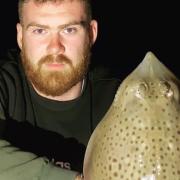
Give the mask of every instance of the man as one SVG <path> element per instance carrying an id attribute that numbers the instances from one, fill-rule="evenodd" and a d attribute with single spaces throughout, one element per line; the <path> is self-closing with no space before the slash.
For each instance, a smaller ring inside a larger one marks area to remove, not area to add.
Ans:
<path id="1" fill-rule="evenodd" d="M 61 179 L 66 180 L 82 179 L 78 172 L 82 172 L 83 160 L 86 146 L 90 136 L 94 128 L 104 115 L 112 102 L 119 83 L 118 79 L 102 78 L 99 71 L 89 72 L 90 54 L 90 49 L 96 40 L 97 34 L 97 22 L 91 18 L 91 10 L 89 0 L 19 0 L 19 15 L 20 23 L 17 24 L 17 41 L 21 51 L 20 55 L 15 53 L 10 53 L 10 58 L 1 65 L 0 74 L 0 134 L 1 138 L 0 145 L 0 179 L 7 180 L 44 179 L 57 180 Z"/>

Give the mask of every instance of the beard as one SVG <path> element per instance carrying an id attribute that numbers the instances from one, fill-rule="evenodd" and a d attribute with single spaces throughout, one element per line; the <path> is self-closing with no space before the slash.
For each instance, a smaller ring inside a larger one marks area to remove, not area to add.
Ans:
<path id="1" fill-rule="evenodd" d="M 73 65 L 72 63 L 73 61 L 64 55 L 47 55 L 43 57 L 39 60 L 37 64 L 33 64 L 31 60 L 28 58 L 24 47 L 22 49 L 21 54 L 22 62 L 27 78 L 36 89 L 43 94 L 47 96 L 51 96 L 53 97 L 62 95 L 74 86 L 79 82 L 83 80 L 84 77 L 87 73 L 90 61 L 90 47 L 88 44 L 82 55 L 79 59 L 76 59 L 77 64 Z M 51 71 L 52 70 L 43 69 L 43 65 L 47 64 L 48 63 L 55 63 L 63 63 L 64 67 L 64 69 Z"/>

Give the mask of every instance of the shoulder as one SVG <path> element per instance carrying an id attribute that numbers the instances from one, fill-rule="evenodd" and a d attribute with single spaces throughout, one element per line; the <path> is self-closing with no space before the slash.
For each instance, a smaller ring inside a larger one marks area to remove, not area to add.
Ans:
<path id="1" fill-rule="evenodd" d="M 9 49 L 3 53 L 0 53 L 0 66 L 2 66 L 6 64 L 14 62 L 14 63 L 18 63 L 19 62 L 20 52 L 18 49 L 19 48 L 11 48 L 13 49 Z"/>
<path id="2" fill-rule="evenodd" d="M 19 58 L 19 54 L 17 50 L 13 49 L 7 52 L 7 54 L 0 58 L 0 87 L 2 88 L 7 87 L 8 89 L 12 89 L 18 85 L 22 80 L 22 71 L 20 67 Z"/>
<path id="3" fill-rule="evenodd" d="M 89 73 L 89 76 L 93 84 L 104 85 L 102 84 L 107 85 L 113 86 L 111 85 L 118 86 L 119 86 L 121 82 L 120 77 L 118 77 L 118 76 L 112 69 L 102 66 L 98 66 L 93 68 L 92 68 Z"/>
<path id="4" fill-rule="evenodd" d="M 18 49 L 11 49 L 9 50 L 5 53 L 2 55 L 1 53 L 0 58 L 0 74 L 7 75 L 13 74 L 17 73 L 17 72 L 19 68 L 19 60 L 20 58 Z"/>
<path id="5" fill-rule="evenodd" d="M 89 78 L 91 83 L 90 90 L 92 104 L 93 118 L 93 128 L 97 127 L 96 126 L 103 117 L 111 105 L 117 91 L 117 90 L 120 85 L 121 81 L 119 77 L 114 74 L 110 69 L 102 67 L 96 67 L 90 71 Z"/>

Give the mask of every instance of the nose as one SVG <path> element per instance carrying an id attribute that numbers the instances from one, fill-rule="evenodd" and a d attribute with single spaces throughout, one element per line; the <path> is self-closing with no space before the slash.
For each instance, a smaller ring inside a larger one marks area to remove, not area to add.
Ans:
<path id="1" fill-rule="evenodd" d="M 60 33 L 55 33 L 51 35 L 48 46 L 48 50 L 50 54 L 60 54 L 64 53 L 65 49 L 65 45 L 64 47 L 63 42 L 59 34 Z"/>

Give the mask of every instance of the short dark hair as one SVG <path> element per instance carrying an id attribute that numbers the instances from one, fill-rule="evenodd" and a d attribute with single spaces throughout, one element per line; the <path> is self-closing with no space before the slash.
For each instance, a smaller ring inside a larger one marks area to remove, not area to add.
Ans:
<path id="1" fill-rule="evenodd" d="M 85 3 L 85 6 L 87 15 L 87 19 L 89 22 L 92 18 L 92 13 L 91 4 L 90 0 L 75 0 L 77 1 L 81 1 Z M 22 10 L 23 4 L 28 2 L 31 1 L 31 0 L 19 0 L 18 3 L 18 10 L 19 20 L 22 21 Z M 49 2 L 55 2 L 53 3 L 58 2 L 62 2 L 67 0 L 32 0 L 33 1 L 36 3 L 40 3 L 38 4 Z M 71 1 L 75 1 L 73 0 L 68 0 Z"/>

